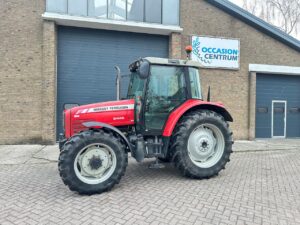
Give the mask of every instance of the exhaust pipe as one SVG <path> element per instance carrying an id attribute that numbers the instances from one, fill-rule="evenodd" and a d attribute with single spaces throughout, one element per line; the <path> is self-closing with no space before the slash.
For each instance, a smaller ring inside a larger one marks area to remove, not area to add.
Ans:
<path id="1" fill-rule="evenodd" d="M 117 91 L 116 89 L 117 93 L 116 94 L 117 100 L 120 100 L 120 93 L 121 87 L 120 83 L 121 79 L 121 71 L 119 67 L 117 66 L 115 66 L 116 72 L 117 70 L 116 83 L 116 87 Z"/>

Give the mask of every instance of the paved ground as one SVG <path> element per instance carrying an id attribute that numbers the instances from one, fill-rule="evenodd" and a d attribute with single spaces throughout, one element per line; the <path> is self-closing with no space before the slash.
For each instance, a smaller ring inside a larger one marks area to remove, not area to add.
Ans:
<path id="1" fill-rule="evenodd" d="M 217 177 L 207 180 L 193 180 L 184 178 L 170 165 L 161 170 L 148 170 L 149 161 L 142 164 L 137 163 L 131 158 L 126 173 L 121 182 L 110 192 L 99 195 L 89 196 L 80 196 L 69 191 L 67 187 L 63 185 L 57 171 L 57 163 L 44 157 L 45 146 L 41 151 L 38 147 L 30 150 L 31 157 L 21 160 L 16 164 L 6 163 L 11 161 L 2 161 L 0 168 L 0 224 L 138 224 L 258 224 L 300 224 L 300 149 L 293 148 L 277 151 L 258 151 L 236 152 L 232 154 L 231 160 L 226 169 Z M 5 145 L 2 149 L 8 149 Z"/>

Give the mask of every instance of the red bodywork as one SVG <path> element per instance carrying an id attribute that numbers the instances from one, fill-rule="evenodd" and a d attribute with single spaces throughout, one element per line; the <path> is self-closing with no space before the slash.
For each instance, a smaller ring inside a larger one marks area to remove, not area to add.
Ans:
<path id="1" fill-rule="evenodd" d="M 168 137 L 172 135 L 173 130 L 175 127 L 178 121 L 184 113 L 193 108 L 202 106 L 203 109 L 210 109 L 217 108 L 225 110 L 223 104 L 219 102 L 214 102 L 216 103 L 210 102 L 194 99 L 189 99 L 180 106 L 173 111 L 169 116 L 164 128 L 163 135 Z"/>
<path id="2" fill-rule="evenodd" d="M 126 100 L 105 102 L 86 105 L 75 107 L 70 110 L 65 110 L 65 133 L 66 139 L 77 133 L 88 128 L 83 125 L 83 123 L 88 122 L 100 122 L 104 123 L 109 124 L 116 127 L 119 126 L 134 125 L 134 99 L 129 99 L 131 100 Z"/>
<path id="3" fill-rule="evenodd" d="M 83 130 L 90 129 L 82 124 L 88 122 L 98 122 L 105 123 L 111 125 L 115 127 L 121 126 L 134 125 L 134 99 L 128 100 L 114 101 L 92 104 L 75 107 L 70 110 L 65 110 L 65 137 L 68 138 L 77 133 Z M 216 102 L 215 103 L 194 99 L 189 99 L 180 106 L 173 111 L 171 113 L 166 123 L 162 134 L 167 137 L 171 136 L 174 129 L 178 121 L 183 114 L 189 110 L 196 107 L 203 109 L 208 109 L 216 111 L 222 114 L 226 120 L 232 121 L 232 119 L 228 112 L 225 109 L 222 103 Z"/>

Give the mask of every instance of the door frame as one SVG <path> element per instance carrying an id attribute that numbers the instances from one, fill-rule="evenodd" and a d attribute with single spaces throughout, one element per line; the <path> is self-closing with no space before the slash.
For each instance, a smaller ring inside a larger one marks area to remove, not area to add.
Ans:
<path id="1" fill-rule="evenodd" d="M 285 100 L 272 100 L 272 104 L 271 119 L 271 138 L 286 138 L 286 124 L 287 118 L 286 120 L 287 114 L 287 101 Z M 284 136 L 273 136 L 274 130 L 273 131 L 274 127 L 273 125 L 274 121 L 274 115 L 273 117 L 274 111 L 274 103 L 284 103 L 285 107 L 284 112 Z"/>

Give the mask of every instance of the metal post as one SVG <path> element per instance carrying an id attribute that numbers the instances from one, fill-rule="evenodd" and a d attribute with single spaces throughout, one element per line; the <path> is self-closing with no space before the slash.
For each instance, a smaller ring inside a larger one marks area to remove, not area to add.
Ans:
<path id="1" fill-rule="evenodd" d="M 119 67 L 117 66 L 115 66 L 116 71 L 117 71 L 116 83 L 117 95 L 116 93 L 117 99 L 118 100 L 120 100 L 120 93 L 121 87 L 120 83 L 121 77 L 121 71 Z"/>

